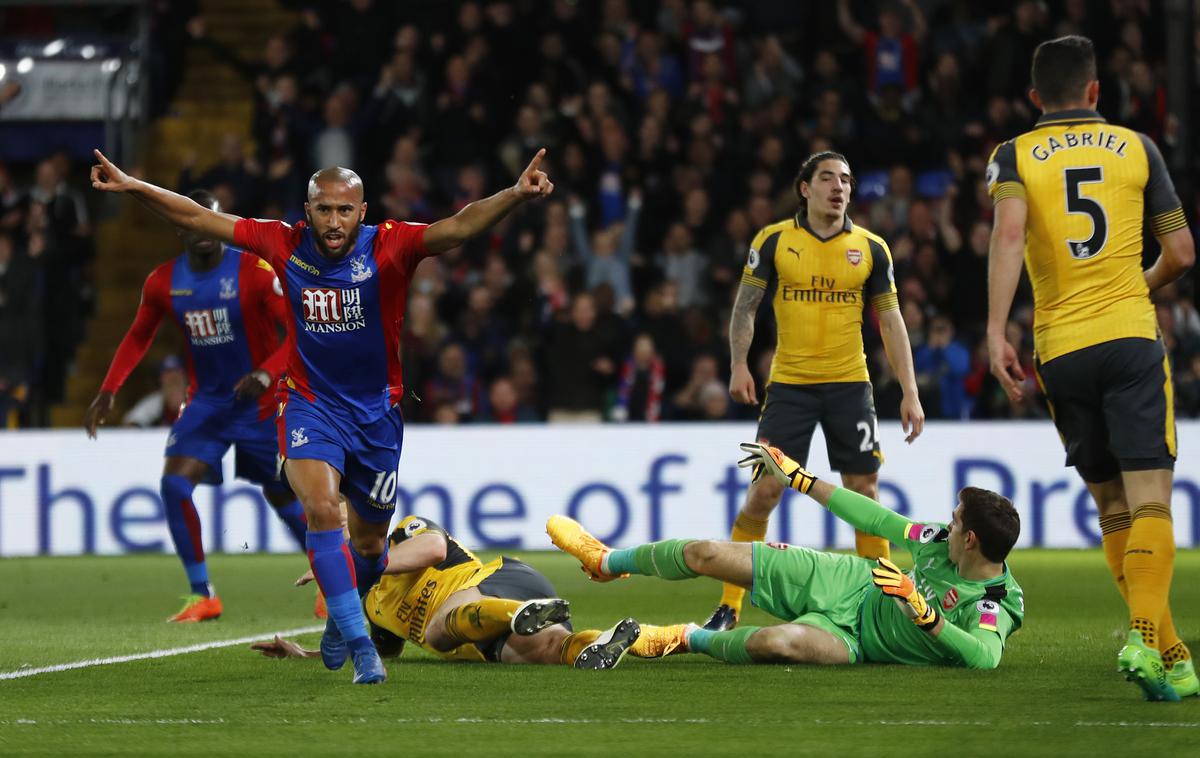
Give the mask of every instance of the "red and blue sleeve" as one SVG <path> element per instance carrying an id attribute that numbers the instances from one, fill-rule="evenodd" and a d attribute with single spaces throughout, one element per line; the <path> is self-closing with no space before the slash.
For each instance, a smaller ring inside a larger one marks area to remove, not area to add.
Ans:
<path id="1" fill-rule="evenodd" d="M 142 296 L 132 325 L 120 343 L 101 387 L 101 392 L 116 393 L 147 352 L 164 317 L 170 311 L 170 284 L 173 261 L 156 269 L 147 279 L 143 287 Z"/>
<path id="2" fill-rule="evenodd" d="M 426 224 L 388 220 L 379 225 L 377 235 L 377 256 L 394 263 L 402 270 L 408 272 L 414 270 L 420 261 L 429 255 L 424 243 Z"/>
<path id="3" fill-rule="evenodd" d="M 273 266 L 283 266 L 290 252 L 290 244 L 293 228 L 283 222 L 242 218 L 235 223 L 234 238 L 235 246 L 258 255 Z"/>

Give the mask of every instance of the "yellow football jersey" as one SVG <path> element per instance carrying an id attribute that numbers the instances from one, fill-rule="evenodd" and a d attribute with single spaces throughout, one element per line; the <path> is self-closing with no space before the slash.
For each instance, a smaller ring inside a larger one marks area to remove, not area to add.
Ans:
<path id="1" fill-rule="evenodd" d="M 829 238 L 822 238 L 810 229 L 805 218 L 798 217 L 766 226 L 754 237 L 741 283 L 764 289 L 774 285 L 773 308 L 777 326 L 777 344 L 769 381 L 794 384 L 869 381 L 862 336 L 863 307 L 867 297 L 877 312 L 898 308 L 891 254 L 884 240 L 846 218 L 843 228 Z"/>
<path id="2" fill-rule="evenodd" d="M 994 202 L 1014 196 L 1027 201 L 1025 262 L 1033 288 L 1035 306 L 1034 345 L 1042 362 L 1085 347 L 1121 338 L 1156 339 L 1157 323 L 1142 269 L 1143 218 L 1148 215 L 1153 232 L 1158 236 L 1186 226 L 1186 219 L 1159 150 L 1146 135 L 1107 122 L 1093 110 L 1080 109 L 1045 114 L 1034 129 L 996 147 L 987 169 L 987 182 Z"/>
<path id="3" fill-rule="evenodd" d="M 465 645 L 448 652 L 436 651 L 425 643 L 425 628 L 447 597 L 457 591 L 476 586 L 500 568 L 503 559 L 498 558 L 486 564 L 459 543 L 442 528 L 429 520 L 410 515 L 402 520 L 389 538 L 393 545 L 427 532 L 441 534 L 447 541 L 447 557 L 435 566 L 419 571 L 382 576 L 363 601 L 368 621 L 402 639 L 415 643 L 430 653 L 445 659 L 483 661 L 484 657 L 474 645 Z"/>

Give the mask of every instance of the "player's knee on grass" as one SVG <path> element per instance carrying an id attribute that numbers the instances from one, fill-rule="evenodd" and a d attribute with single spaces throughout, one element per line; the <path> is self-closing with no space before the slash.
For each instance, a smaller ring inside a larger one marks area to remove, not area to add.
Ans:
<path id="1" fill-rule="evenodd" d="M 802 624 L 785 624 L 762 628 L 747 640 L 746 650 L 756 662 L 784 662 L 833 665 L 849 663 L 849 654 L 844 644 L 831 634 L 818 628 Z"/>
<path id="2" fill-rule="evenodd" d="M 780 501 L 785 487 L 769 475 L 764 475 L 758 482 L 752 483 L 742 510 L 750 517 L 759 520 L 767 520 Z"/>

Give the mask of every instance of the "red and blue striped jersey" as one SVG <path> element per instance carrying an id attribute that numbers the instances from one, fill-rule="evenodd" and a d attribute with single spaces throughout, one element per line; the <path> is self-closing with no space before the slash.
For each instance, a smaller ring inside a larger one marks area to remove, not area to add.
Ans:
<path id="1" fill-rule="evenodd" d="M 196 273 L 189 266 L 186 254 L 158 266 L 146 280 L 135 320 L 119 346 L 100 390 L 116 393 L 148 349 L 163 318 L 170 315 L 184 335 L 185 363 L 189 378 L 188 400 L 198 396 L 229 403 L 238 380 L 254 369 L 262 369 L 276 381 L 285 365 L 287 350 L 280 334 L 286 323 L 286 309 L 278 280 L 270 267 L 259 257 L 225 246 L 219 264 L 211 271 Z M 261 396 L 259 418 L 266 418 L 274 412 L 271 394 Z"/>
<path id="2" fill-rule="evenodd" d="M 235 226 L 235 243 L 258 254 L 274 268 L 282 285 L 289 313 L 287 324 L 290 353 L 287 365 L 287 388 L 328 411 L 356 423 L 368 423 L 385 415 L 403 397 L 400 342 L 410 280 L 418 263 L 428 254 L 423 244 L 425 225 L 387 220 L 378 226 L 362 225 L 353 250 L 338 260 L 328 259 L 317 250 L 313 233 L 303 222 L 293 227 L 282 222 L 242 219 Z"/>

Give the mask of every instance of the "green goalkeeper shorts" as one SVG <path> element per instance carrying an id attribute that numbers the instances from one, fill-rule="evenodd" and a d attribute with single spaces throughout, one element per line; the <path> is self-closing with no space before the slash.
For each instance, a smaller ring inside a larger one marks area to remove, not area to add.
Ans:
<path id="1" fill-rule="evenodd" d="M 775 546 L 761 542 L 753 542 L 752 549 L 754 577 L 751 598 L 753 605 L 782 620 L 819 628 L 835 636 L 847 646 L 851 664 L 863 659 L 858 635 L 860 611 L 868 590 L 872 584 L 871 573 L 872 562 L 855 556 L 822 552 L 795 546 Z"/>

